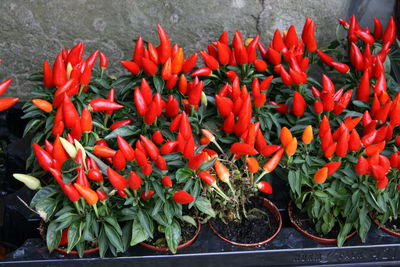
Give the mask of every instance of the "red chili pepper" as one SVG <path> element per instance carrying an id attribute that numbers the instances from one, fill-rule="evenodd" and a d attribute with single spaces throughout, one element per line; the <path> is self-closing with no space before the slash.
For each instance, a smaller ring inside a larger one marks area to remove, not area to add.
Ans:
<path id="1" fill-rule="evenodd" d="M 107 99 L 98 98 L 96 99 L 92 99 L 89 103 L 89 104 L 91 108 L 94 112 L 108 111 L 112 111 L 120 109 L 124 107 L 124 106 L 114 102 Z"/>
<path id="2" fill-rule="evenodd" d="M 273 192 L 272 186 L 267 182 L 266 181 L 262 181 L 257 184 L 258 191 L 259 190 L 261 192 L 268 194 L 272 194 Z"/>
<path id="3" fill-rule="evenodd" d="M 48 171 L 49 171 L 50 167 L 51 169 L 53 165 L 53 159 L 48 152 L 47 152 L 41 147 L 36 143 L 33 143 L 33 148 L 37 159 L 39 164 L 42 168 L 43 170 Z"/>
<path id="4" fill-rule="evenodd" d="M 162 182 L 163 186 L 168 187 L 172 187 L 173 184 L 171 178 L 169 176 L 165 176 L 162 178 Z"/>
<path id="5" fill-rule="evenodd" d="M 224 132 L 229 133 L 233 132 L 235 128 L 235 120 L 234 115 L 231 111 L 228 116 L 226 118 L 224 122 L 223 127 Z"/>
<path id="6" fill-rule="evenodd" d="M 178 143 L 177 141 L 168 141 L 163 145 L 161 146 L 160 150 L 161 154 L 165 155 L 166 154 L 172 153 L 172 152 Z"/>
<path id="7" fill-rule="evenodd" d="M 383 44 L 388 44 L 389 46 L 392 45 L 392 44 L 396 38 L 396 23 L 393 17 L 390 17 L 390 18 L 382 38 Z"/>
<path id="8" fill-rule="evenodd" d="M 393 102 L 391 101 L 389 101 L 383 106 L 373 115 L 374 119 L 382 123 L 386 122 L 387 118 L 391 108 Z"/>
<path id="9" fill-rule="evenodd" d="M 112 131 L 118 128 L 129 125 L 130 124 L 134 121 L 130 119 L 126 119 L 128 120 L 124 120 L 113 123 L 110 127 L 110 128 Z"/>
<path id="10" fill-rule="evenodd" d="M 328 169 L 327 176 L 331 176 L 332 175 L 338 170 L 341 165 L 341 164 L 340 160 L 339 162 L 331 162 L 324 165 L 323 167 L 326 167 Z"/>
<path id="11" fill-rule="evenodd" d="M 88 85 L 90 82 L 92 74 L 92 66 L 88 64 L 86 64 L 85 68 L 81 76 L 80 77 L 80 81 L 81 85 Z"/>
<path id="12" fill-rule="evenodd" d="M 134 92 L 134 98 L 135 104 L 137 111 L 140 116 L 145 116 L 147 112 L 147 105 L 145 100 L 141 92 L 138 87 L 137 87 Z"/>
<path id="13" fill-rule="evenodd" d="M 296 116 L 301 116 L 304 114 L 306 106 L 306 103 L 302 95 L 296 91 L 294 93 L 292 108 L 292 113 Z"/>
<path id="14" fill-rule="evenodd" d="M 257 51 L 256 50 L 259 42 L 260 36 L 258 35 L 256 35 L 247 47 L 247 58 L 248 56 L 247 62 L 250 63 L 254 63 L 256 59 L 257 55 Z"/>
<path id="15" fill-rule="evenodd" d="M 95 151 L 93 151 L 95 155 L 100 157 L 104 157 L 106 158 L 115 156 L 116 152 L 116 151 L 112 149 L 107 146 L 101 145 L 95 145 L 94 150 Z"/>
<path id="16" fill-rule="evenodd" d="M 285 85 L 290 86 L 293 84 L 293 80 L 292 78 L 287 71 L 286 71 L 284 67 L 282 66 L 280 70 L 280 74 L 281 78 L 282 81 Z"/>
<path id="17" fill-rule="evenodd" d="M 164 139 L 162 134 L 161 131 L 158 130 L 154 132 L 152 136 L 152 139 L 154 143 L 159 145 L 163 143 Z"/>
<path id="18" fill-rule="evenodd" d="M 46 152 L 50 154 L 51 156 L 53 153 L 53 148 L 54 150 L 53 144 L 51 144 L 46 138 L 45 143 L 45 148 Z"/>
<path id="19" fill-rule="evenodd" d="M 187 115 L 185 111 L 184 111 L 180 114 L 182 114 L 180 121 L 180 126 L 179 131 L 183 136 L 185 139 L 189 139 L 192 135 L 192 131 L 190 123 Z"/>
<path id="20" fill-rule="evenodd" d="M 124 190 L 127 186 L 128 184 L 126 179 L 121 175 L 109 167 L 107 169 L 107 175 L 110 182 L 117 190 Z"/>
<path id="21" fill-rule="evenodd" d="M 176 202 L 180 204 L 188 204 L 194 201 L 196 199 L 193 196 L 186 192 L 182 190 L 181 191 L 175 192 L 173 196 L 173 197 L 175 201 Z"/>
<path id="22" fill-rule="evenodd" d="M 183 151 L 184 157 L 188 158 L 188 159 L 194 156 L 194 152 L 195 148 L 194 138 L 191 136 L 184 146 L 184 150 Z M 182 141 L 184 140 L 179 140 L 179 145 L 183 146 Z M 184 138 L 183 135 L 182 138 Z"/>
<path id="23" fill-rule="evenodd" d="M 0 112 L 10 108 L 11 107 L 16 103 L 18 102 L 19 98 L 4 98 L 0 99 Z"/>
<path id="24" fill-rule="evenodd" d="M 118 150 L 114 156 L 113 159 L 113 166 L 115 170 L 120 171 L 125 169 L 126 167 L 126 160 L 124 156 L 124 155 L 121 150 Z"/>
<path id="25" fill-rule="evenodd" d="M 209 55 L 206 51 L 202 50 L 204 51 L 200 51 L 200 53 L 205 63 L 205 64 L 209 69 L 214 70 L 218 69 L 219 68 L 219 64 L 217 60 L 213 57 Z"/>
<path id="26" fill-rule="evenodd" d="M 368 160 L 367 160 L 362 156 L 360 156 L 355 166 L 355 172 L 359 175 L 364 175 L 369 173 L 369 165 Z"/>
<path id="27" fill-rule="evenodd" d="M 354 128 L 351 132 L 349 140 L 349 150 L 354 152 L 359 151 L 359 150 L 361 146 L 361 142 L 360 137 L 358 133 Z"/>
<path id="28" fill-rule="evenodd" d="M 177 131 L 180 126 L 182 116 L 182 112 L 181 114 L 178 114 L 171 122 L 169 128 L 172 131 Z"/>
<path id="29" fill-rule="evenodd" d="M 52 155 L 55 160 L 56 160 L 56 164 L 55 169 L 61 169 L 62 164 L 68 159 L 68 156 L 63 147 L 59 138 L 59 136 L 58 135 L 55 139 L 53 146 L 53 151 Z"/>
<path id="30" fill-rule="evenodd" d="M 148 163 L 149 164 L 147 164 L 142 167 L 142 171 L 143 175 L 147 176 L 151 175 L 152 171 L 153 173 L 152 165 Z"/>
<path id="31" fill-rule="evenodd" d="M 160 24 L 157 25 L 158 29 L 158 33 L 160 41 L 159 54 L 159 59 L 161 64 L 164 64 L 171 56 L 171 48 L 170 41 L 167 35 L 167 34 L 161 26 Z"/>
<path id="32" fill-rule="evenodd" d="M 263 60 L 259 59 L 255 59 L 253 63 L 255 68 L 256 68 L 257 71 L 262 72 L 266 71 L 267 67 L 268 67 L 267 63 Z"/>
<path id="33" fill-rule="evenodd" d="M 59 87 L 65 84 L 66 80 L 66 70 L 63 58 L 61 52 L 57 57 L 54 63 L 53 68 L 53 82 L 56 87 Z"/>
<path id="34" fill-rule="evenodd" d="M 91 132 L 92 130 L 92 117 L 90 112 L 88 108 L 86 107 L 84 107 L 84 109 L 82 111 L 80 123 L 81 124 L 81 128 L 82 132 Z"/>
<path id="35" fill-rule="evenodd" d="M 206 159 L 206 154 L 204 152 L 200 152 L 189 159 L 188 165 L 190 169 L 196 170 L 200 168 L 202 164 Z"/>
<path id="36" fill-rule="evenodd" d="M 386 92 L 387 87 L 386 83 L 386 79 L 384 74 L 383 74 L 378 77 L 376 84 L 374 88 L 374 92 L 379 96 L 382 92 Z"/>
<path id="37" fill-rule="evenodd" d="M 350 52 L 350 59 L 352 64 L 355 68 L 355 69 L 359 71 L 363 69 L 364 65 L 363 55 L 362 54 L 360 50 L 355 43 L 351 43 Z"/>
<path id="38" fill-rule="evenodd" d="M 107 99 L 110 101 L 114 102 L 115 100 L 115 90 L 112 88 L 111 88 L 107 96 Z M 112 115 L 113 113 L 112 109 L 111 111 L 106 111 L 104 112 L 108 115 Z"/>
<path id="39" fill-rule="evenodd" d="M 320 50 L 317 50 L 317 53 L 321 60 L 326 64 L 330 66 L 332 66 L 332 64 L 334 61 L 334 59 L 325 53 Z"/>
<path id="40" fill-rule="evenodd" d="M 374 37 L 377 41 L 378 40 L 382 38 L 383 29 L 382 31 L 382 25 L 379 19 L 375 17 L 374 18 Z"/>
<path id="41" fill-rule="evenodd" d="M 107 199 L 107 194 L 103 191 L 99 189 L 97 189 L 96 192 L 97 195 L 99 200 L 102 201 L 108 200 Z"/>
<path id="42" fill-rule="evenodd" d="M 64 122 L 66 127 L 71 128 L 73 128 L 74 127 L 77 120 L 79 120 L 79 115 L 74 105 L 70 99 L 67 95 L 68 94 L 64 94 L 64 98 L 62 112 L 63 110 L 63 116 Z"/>
<path id="43" fill-rule="evenodd" d="M 285 44 L 287 48 L 290 48 L 297 45 L 298 43 L 298 39 L 295 27 L 294 25 L 291 25 L 289 28 L 285 38 Z"/>
<path id="44" fill-rule="evenodd" d="M 331 66 L 334 68 L 338 71 L 342 73 L 348 73 L 350 69 L 349 66 L 343 63 L 337 62 L 333 62 L 332 61 Z"/>
<path id="45" fill-rule="evenodd" d="M 222 42 L 217 42 L 217 52 L 219 63 L 223 65 L 229 64 L 230 60 L 230 57 L 231 51 L 228 45 L 227 45 Z"/>
<path id="46" fill-rule="evenodd" d="M 204 85 L 203 82 L 204 81 L 201 81 L 199 82 L 193 86 L 193 88 L 189 91 L 188 98 L 190 104 L 196 106 L 200 103 L 203 90 Z"/>
<path id="47" fill-rule="evenodd" d="M 130 171 L 130 175 L 128 179 L 128 183 L 129 187 L 133 190 L 137 190 L 141 187 L 142 181 L 141 177 L 139 175 L 132 171 Z"/>
<path id="48" fill-rule="evenodd" d="M 148 192 L 144 191 L 141 193 L 141 198 L 146 201 L 150 199 L 151 199 L 151 198 L 154 194 L 155 193 L 154 190 L 149 190 Z"/>
<path id="49" fill-rule="evenodd" d="M 93 181 L 99 182 L 103 182 L 104 180 L 104 179 L 100 171 L 95 169 L 90 169 L 88 172 L 88 178 Z"/>
<path id="50" fill-rule="evenodd" d="M 157 159 L 155 164 L 158 169 L 162 170 L 166 170 L 168 169 L 168 165 L 167 165 L 166 161 L 163 156 L 159 155 L 157 158 Z"/>
<path id="51" fill-rule="evenodd" d="M 359 30 L 355 32 L 357 36 L 361 38 L 365 44 L 369 45 L 373 45 L 375 41 L 373 36 L 369 33 L 361 30 Z"/>
<path id="52" fill-rule="evenodd" d="M 223 97 L 218 94 L 216 94 L 215 97 L 216 104 L 218 111 L 220 115 L 226 117 L 232 112 L 233 104 L 232 100 L 226 97 Z"/>
<path id="53" fill-rule="evenodd" d="M 131 146 L 124 138 L 119 135 L 117 135 L 117 140 L 118 146 L 123 155 L 126 160 L 131 161 L 135 159 L 135 152 L 133 148 Z"/>
<path id="54" fill-rule="evenodd" d="M 144 55 L 144 42 L 142 37 L 140 35 L 138 39 L 137 39 L 134 51 L 132 58 L 135 63 L 140 67 L 141 65 L 141 61 Z"/>
<path id="55" fill-rule="evenodd" d="M 142 65 L 144 70 L 146 74 L 150 76 L 154 76 L 157 72 L 157 65 L 150 60 L 151 59 L 146 58 L 142 58 Z"/>
<path id="56" fill-rule="evenodd" d="M 361 79 L 357 92 L 357 100 L 368 102 L 369 102 L 370 94 L 370 89 L 369 76 L 368 72 L 364 72 Z"/>
<path id="57" fill-rule="evenodd" d="M 233 154 L 242 155 L 254 155 L 258 154 L 258 151 L 252 146 L 248 144 L 244 143 L 233 143 L 230 149 Z"/>
<path id="58" fill-rule="evenodd" d="M 212 70 L 210 68 L 206 67 L 202 67 L 194 71 L 191 75 L 192 76 L 208 76 L 212 74 Z"/>
<path id="59" fill-rule="evenodd" d="M 78 118 L 75 122 L 74 127 L 72 127 L 70 134 L 71 135 L 73 139 L 80 140 L 82 136 L 82 132 L 80 119 Z"/>
<path id="60" fill-rule="evenodd" d="M 157 147 L 151 140 L 146 137 L 142 135 L 140 135 L 141 141 L 142 141 L 145 148 L 150 157 L 153 161 L 157 160 L 158 156 L 160 155 L 159 151 Z"/>
<path id="61" fill-rule="evenodd" d="M 202 171 L 198 174 L 201 179 L 202 180 L 207 184 L 211 186 L 215 186 L 216 185 L 216 181 L 215 177 L 206 171 Z"/>
<path id="62" fill-rule="evenodd" d="M 377 130 L 374 130 L 369 133 L 365 135 L 361 138 L 361 143 L 362 143 L 364 147 L 366 147 L 370 145 L 374 142 L 375 139 L 377 134 Z"/>
<path id="63" fill-rule="evenodd" d="M 306 21 L 303 27 L 302 35 L 302 39 L 307 48 L 308 52 L 312 52 L 316 51 L 317 47 L 317 43 L 314 36 L 315 26 L 315 22 L 308 17 L 306 17 Z"/>
<path id="64" fill-rule="evenodd" d="M 135 75 L 139 74 L 140 70 L 140 68 L 138 64 L 132 61 L 120 61 L 120 64 L 126 69 L 130 72 Z"/>
<path id="65" fill-rule="evenodd" d="M 185 60 L 182 67 L 182 72 L 187 73 L 191 71 L 194 67 L 195 66 L 197 61 L 198 55 L 199 54 L 195 53 L 194 54 Z"/>
<path id="66" fill-rule="evenodd" d="M 53 74 L 52 69 L 48 61 L 46 59 L 43 64 L 43 83 L 44 87 L 46 87 L 50 88 L 54 87 L 53 80 Z M 9 78 L 7 81 L 10 80 Z M 1 88 L 0 91 L 2 91 Z M 1 92 L 0 94 L 1 96 Z"/>

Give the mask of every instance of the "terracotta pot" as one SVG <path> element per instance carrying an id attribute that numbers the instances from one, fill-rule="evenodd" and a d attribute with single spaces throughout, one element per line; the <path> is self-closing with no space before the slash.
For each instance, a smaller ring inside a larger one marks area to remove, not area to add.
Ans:
<path id="1" fill-rule="evenodd" d="M 309 233 L 300 227 L 296 222 L 293 216 L 292 211 L 293 207 L 293 203 L 291 200 L 288 205 L 288 212 L 289 218 L 291 222 L 295 229 L 305 236 L 315 241 L 320 244 L 327 245 L 333 245 L 337 244 L 337 239 L 335 238 L 325 238 L 317 236 L 314 235 Z M 346 236 L 345 240 L 349 239 L 350 238 L 356 234 L 356 231 L 353 232 Z"/>
<path id="2" fill-rule="evenodd" d="M 267 208 L 273 215 L 278 223 L 278 228 L 274 234 L 272 236 L 265 240 L 260 242 L 246 244 L 248 243 L 240 243 L 232 241 L 223 236 L 219 233 L 217 231 L 212 225 L 210 222 L 209 225 L 212 230 L 218 237 L 227 242 L 234 245 L 246 247 L 251 247 L 260 246 L 267 243 L 271 241 L 277 236 L 280 231 L 282 227 L 282 218 L 278 209 L 271 201 L 265 198 L 260 197 L 263 201 L 263 206 Z"/>
<path id="3" fill-rule="evenodd" d="M 194 243 L 198 236 L 200 232 L 201 228 L 200 222 L 198 222 L 197 225 L 197 229 L 194 235 L 191 239 L 186 242 L 182 244 L 178 245 L 177 250 L 179 250 L 187 247 Z M 149 249 L 157 251 L 166 252 L 170 251 L 169 248 L 165 247 L 159 247 L 143 242 L 140 243 L 140 245 Z"/>
<path id="4" fill-rule="evenodd" d="M 46 225 L 44 221 L 42 220 L 41 219 L 39 226 L 39 233 L 43 240 L 46 240 Z M 68 253 L 66 249 L 63 249 L 58 247 L 53 250 L 59 251 L 58 252 L 70 255 L 78 255 L 78 251 L 74 250 Z M 97 248 L 87 249 L 89 250 L 84 250 L 83 254 L 88 254 L 93 253 L 99 251 L 99 247 L 95 247 Z"/>
<path id="5" fill-rule="evenodd" d="M 396 232 L 386 227 L 379 222 L 377 218 L 376 220 L 376 214 L 372 214 L 370 213 L 369 215 L 372 220 L 379 228 L 388 233 L 391 235 L 395 236 L 396 237 L 400 237 L 400 232 Z"/>

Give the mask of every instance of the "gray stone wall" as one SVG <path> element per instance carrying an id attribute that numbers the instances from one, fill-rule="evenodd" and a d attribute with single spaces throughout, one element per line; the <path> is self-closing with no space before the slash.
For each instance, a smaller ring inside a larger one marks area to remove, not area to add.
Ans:
<path id="1" fill-rule="evenodd" d="M 25 99 L 29 94 L 29 84 L 24 80 L 31 72 L 41 69 L 42 62 L 46 59 L 52 60 L 62 47 L 71 47 L 79 41 L 84 41 L 87 55 L 96 49 L 100 49 L 108 55 L 111 63 L 110 69 L 113 74 L 123 73 L 118 61 L 131 58 L 135 39 L 141 34 L 145 40 L 157 43 L 156 24 L 160 22 L 173 41 L 179 43 L 187 55 L 206 47 L 209 42 L 217 39 L 222 30 L 232 32 L 240 29 L 246 38 L 261 33 L 263 42 L 268 41 L 276 28 L 284 30 L 293 23 L 300 32 L 306 15 L 312 17 L 316 22 L 318 39 L 322 44 L 328 40 L 334 38 L 337 18 L 348 18 L 349 14 L 356 13 L 363 23 L 368 23 L 371 16 L 378 16 L 385 24 L 393 9 L 394 0 L 247 0 L 198 0 L 194 1 L 184 0 L 149 0 L 145 1 L 119 0 L 0 0 L 0 58 L 4 60 L 0 67 L 0 81 L 12 76 L 15 80 L 6 95 L 17 95 Z"/>

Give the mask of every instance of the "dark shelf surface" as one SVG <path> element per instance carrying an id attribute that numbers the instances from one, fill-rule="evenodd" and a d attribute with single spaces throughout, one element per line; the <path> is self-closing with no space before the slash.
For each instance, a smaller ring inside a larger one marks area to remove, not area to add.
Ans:
<path id="1" fill-rule="evenodd" d="M 88 254 L 82 260 L 75 256 L 55 252 L 49 253 L 42 239 L 29 239 L 19 248 L 8 255 L 4 261 L 0 263 L 5 265 L 12 264 L 22 265 L 31 264 L 46 266 L 108 266 L 115 263 L 119 266 L 151 264 L 148 266 L 173 266 L 178 264 L 188 266 L 291 266 L 330 265 L 334 266 L 358 264 L 362 266 L 374 265 L 378 266 L 387 265 L 400 265 L 400 239 L 390 235 L 384 232 L 373 225 L 367 239 L 366 243 L 362 243 L 358 237 L 353 237 L 347 241 L 344 247 L 327 246 L 321 245 L 303 236 L 292 227 L 284 227 L 275 240 L 268 244 L 259 247 L 251 248 L 237 247 L 224 242 L 214 235 L 206 224 L 202 229 L 197 241 L 193 245 L 181 250 L 175 256 L 169 253 L 152 251 L 140 246 L 131 247 L 127 252 L 114 257 L 110 255 L 103 259 L 99 258 L 98 253 Z"/>

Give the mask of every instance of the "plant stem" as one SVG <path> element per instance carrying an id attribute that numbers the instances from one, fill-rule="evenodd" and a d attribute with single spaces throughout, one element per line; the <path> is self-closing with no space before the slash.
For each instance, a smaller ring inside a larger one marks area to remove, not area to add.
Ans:
<path id="1" fill-rule="evenodd" d="M 95 204 L 91 206 L 93 206 L 97 219 L 98 218 L 99 218 L 98 212 L 96 204 Z"/>

